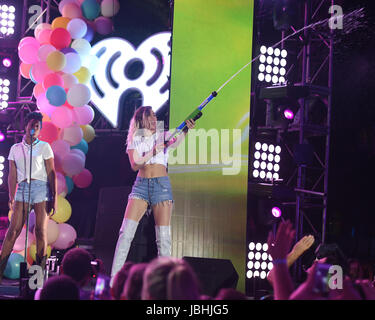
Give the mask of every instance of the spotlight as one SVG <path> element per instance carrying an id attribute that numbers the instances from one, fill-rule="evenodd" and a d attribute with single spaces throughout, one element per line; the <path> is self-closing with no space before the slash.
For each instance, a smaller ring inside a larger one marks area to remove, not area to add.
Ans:
<path id="1" fill-rule="evenodd" d="M 5 136 L 4 133 L 0 132 L 0 142 L 1 142 L 5 140 Z"/>
<path id="2" fill-rule="evenodd" d="M 10 81 L 6 78 L 0 78 L 0 110 L 6 109 L 8 106 L 9 95 L 10 87 Z"/>
<path id="3" fill-rule="evenodd" d="M 4 181 L 3 179 L 4 175 L 4 171 L 5 167 L 4 165 L 5 159 L 3 156 L 0 156 L 0 185 L 3 185 Z"/>
<path id="4" fill-rule="evenodd" d="M 8 58 L 4 58 L 2 62 L 3 66 L 7 68 L 10 68 L 12 65 L 12 61 Z"/>
<path id="5" fill-rule="evenodd" d="M 0 3 L 0 37 L 4 38 L 13 36 L 15 33 L 15 22 L 17 13 L 16 11 L 16 7 L 13 5 Z"/>
<path id="6" fill-rule="evenodd" d="M 268 249 L 268 243 L 260 243 L 250 242 L 248 246 L 249 251 L 248 252 L 247 274 L 247 278 L 250 279 L 260 277 L 258 278 L 265 279 L 269 272 L 273 267 L 272 260 L 271 256 L 267 253 Z"/>
<path id="7" fill-rule="evenodd" d="M 276 218 L 280 218 L 282 214 L 282 212 L 280 208 L 278 207 L 273 207 L 271 210 L 272 215 Z"/>
<path id="8" fill-rule="evenodd" d="M 279 180 L 280 178 L 281 147 L 275 143 L 269 142 L 264 142 L 258 141 L 254 143 L 253 152 L 253 156 L 254 160 L 252 164 L 252 177 L 255 179 L 259 179 L 269 181 Z"/>
<path id="9" fill-rule="evenodd" d="M 287 50 L 283 49 L 269 47 L 261 46 L 260 51 L 261 54 L 259 60 L 259 70 L 258 79 L 260 82 L 264 82 L 275 84 L 284 84 L 286 81 L 285 77 L 286 75 L 286 69 L 287 61 L 286 59 L 288 54 Z"/>

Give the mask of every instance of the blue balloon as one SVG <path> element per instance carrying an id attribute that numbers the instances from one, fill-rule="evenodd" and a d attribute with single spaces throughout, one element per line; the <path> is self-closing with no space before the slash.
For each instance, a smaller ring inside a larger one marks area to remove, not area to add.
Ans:
<path id="1" fill-rule="evenodd" d="M 67 194 L 70 194 L 72 191 L 74 187 L 74 183 L 72 179 L 68 176 L 65 176 L 66 183 L 68 191 Z"/>
<path id="2" fill-rule="evenodd" d="M 93 20 L 99 16 L 100 12 L 100 7 L 99 3 L 95 0 L 85 0 L 81 5 L 81 7 L 82 13 L 84 17 L 90 20 Z"/>
<path id="3" fill-rule="evenodd" d="M 66 102 L 67 96 L 67 95 L 64 89 L 60 86 L 55 85 L 48 88 L 46 92 L 46 96 L 50 104 L 57 107 L 62 105 Z"/>
<path id="4" fill-rule="evenodd" d="M 16 279 L 20 278 L 20 263 L 24 261 L 24 257 L 21 255 L 17 253 L 11 253 L 11 254 L 8 260 L 6 268 L 4 271 L 4 276 L 7 278 L 12 279 Z"/>
<path id="5" fill-rule="evenodd" d="M 76 145 L 71 147 L 71 149 L 78 149 L 80 150 L 86 155 L 88 151 L 88 143 L 83 139 Z"/>
<path id="6" fill-rule="evenodd" d="M 88 40 L 86 41 L 91 42 L 93 40 L 95 32 L 94 32 L 93 28 L 91 28 L 88 24 L 87 26 L 87 31 L 85 35 L 84 34 L 83 39 Z"/>

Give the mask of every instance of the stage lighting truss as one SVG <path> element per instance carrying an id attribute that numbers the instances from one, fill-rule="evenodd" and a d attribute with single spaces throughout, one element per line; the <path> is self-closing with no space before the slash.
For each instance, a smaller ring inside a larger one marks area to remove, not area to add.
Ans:
<path id="1" fill-rule="evenodd" d="M 254 146 L 253 151 L 252 172 L 252 176 L 254 179 L 258 179 L 266 181 L 274 181 L 280 179 L 280 173 L 281 151 L 282 151 L 281 146 L 274 143 L 269 143 L 257 141 Z"/>
<path id="2" fill-rule="evenodd" d="M 247 270 L 246 277 L 249 279 L 258 278 L 262 279 L 266 279 L 270 271 L 273 267 L 272 258 L 268 252 L 268 243 L 260 243 L 250 242 L 248 248 L 248 257 Z"/>
<path id="3" fill-rule="evenodd" d="M 4 156 L 0 156 L 0 186 L 3 185 L 4 181 L 3 177 L 4 177 L 5 164 L 5 160 Z"/>
<path id="4" fill-rule="evenodd" d="M 0 110 L 6 109 L 8 106 L 9 95 L 10 89 L 10 80 L 6 78 L 0 78 Z"/>
<path id="5" fill-rule="evenodd" d="M 0 1 L 0 38 L 4 38 L 13 36 L 15 32 L 16 7 L 12 5 L 5 4 Z"/>
<path id="6" fill-rule="evenodd" d="M 258 81 L 270 84 L 286 84 L 286 77 L 287 69 L 286 71 L 287 61 L 287 57 L 288 55 L 287 50 L 283 49 L 261 46 L 260 50 L 259 65 L 258 70 L 259 68 Z"/>

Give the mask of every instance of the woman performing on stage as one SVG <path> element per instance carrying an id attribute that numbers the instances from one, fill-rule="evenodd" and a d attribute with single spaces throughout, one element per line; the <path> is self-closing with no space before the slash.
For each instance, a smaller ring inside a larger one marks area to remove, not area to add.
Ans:
<path id="1" fill-rule="evenodd" d="M 46 253 L 47 245 L 47 233 L 48 213 L 54 214 L 57 200 L 56 193 L 57 188 L 56 175 L 54 165 L 54 156 L 51 146 L 46 142 L 38 140 L 38 136 L 42 127 L 42 114 L 37 112 L 30 112 L 25 119 L 25 133 L 22 142 L 15 144 L 11 147 L 8 159 L 9 161 L 9 174 L 8 178 L 9 196 L 9 209 L 13 211 L 9 228 L 6 234 L 2 247 L 0 258 L 0 283 L 8 260 L 16 240 L 20 234 L 27 216 L 29 207 L 28 203 L 30 198 L 30 208 L 33 207 L 36 217 L 35 227 L 36 245 L 36 263 L 44 269 L 47 257 Z M 30 159 L 31 143 L 32 145 L 31 182 L 30 179 Z"/>
<path id="2" fill-rule="evenodd" d="M 187 120 L 184 132 L 174 139 L 166 146 L 164 142 L 165 141 L 164 130 L 157 130 L 157 119 L 154 112 L 150 106 L 145 106 L 137 109 L 130 123 L 127 141 L 127 151 L 132 169 L 139 172 L 138 174 L 129 197 L 123 221 L 120 230 L 113 261 L 111 275 L 111 285 L 116 274 L 121 268 L 125 262 L 139 222 L 147 209 L 148 205 L 152 206 L 155 222 L 156 242 L 159 256 L 171 256 L 171 231 L 170 224 L 173 202 L 171 186 L 167 172 L 168 147 L 176 148 L 184 138 L 188 129 L 194 128 L 195 124 L 194 120 Z"/>

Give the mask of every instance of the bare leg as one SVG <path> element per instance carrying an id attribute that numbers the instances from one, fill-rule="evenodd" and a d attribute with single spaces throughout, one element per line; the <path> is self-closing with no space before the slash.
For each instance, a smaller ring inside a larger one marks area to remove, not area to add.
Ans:
<path id="1" fill-rule="evenodd" d="M 23 225 L 24 225 L 27 213 L 28 205 L 27 203 L 15 201 L 13 214 L 12 215 L 10 225 L 6 233 L 5 239 L 4 239 L 1 252 L 0 259 L 0 281 L 1 281 L 9 256 L 13 250 L 14 244 L 16 240 L 20 234 L 22 230 Z"/>
<path id="2" fill-rule="evenodd" d="M 159 256 L 171 256 L 171 230 L 170 225 L 173 206 L 173 202 L 168 200 L 169 201 L 164 201 L 157 204 L 153 206 L 154 217 L 155 219 L 155 224 L 156 242 Z"/>
<path id="3" fill-rule="evenodd" d="M 42 202 L 34 204 L 34 208 L 36 219 L 35 227 L 36 245 L 36 254 L 39 258 L 43 258 L 46 254 L 47 250 L 47 232 L 48 218 L 46 210 L 46 202 Z"/>

